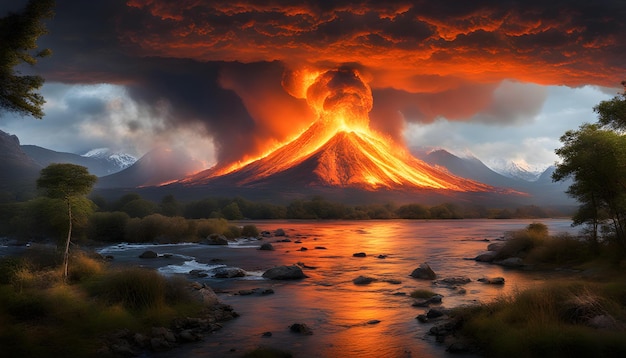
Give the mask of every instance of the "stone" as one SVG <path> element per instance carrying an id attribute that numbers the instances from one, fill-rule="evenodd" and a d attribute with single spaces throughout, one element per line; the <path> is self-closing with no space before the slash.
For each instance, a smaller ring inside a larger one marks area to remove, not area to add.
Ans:
<path id="1" fill-rule="evenodd" d="M 217 278 L 226 278 L 245 277 L 247 272 L 240 268 L 234 267 L 221 267 L 214 270 L 214 276 Z"/>
<path id="2" fill-rule="evenodd" d="M 356 285 L 366 285 L 371 283 L 375 281 L 376 279 L 370 277 L 364 276 L 358 276 L 357 278 L 353 279 L 353 283 Z"/>
<path id="3" fill-rule="evenodd" d="M 301 248 L 297 250 L 299 251 L 305 251 L 309 250 L 305 247 L 301 247 Z"/>
<path id="4" fill-rule="evenodd" d="M 415 278 L 428 280 L 432 280 L 436 279 L 436 274 L 427 263 L 423 263 L 411 273 L 410 276 Z"/>
<path id="5" fill-rule="evenodd" d="M 501 242 L 496 242 L 488 245 L 487 248 L 488 251 L 498 251 L 502 249 L 505 245 L 505 243 Z"/>
<path id="6" fill-rule="evenodd" d="M 437 281 L 441 283 L 448 285 L 462 285 L 471 282 L 471 278 L 464 276 L 456 276 L 452 277 L 447 277 Z"/>
<path id="7" fill-rule="evenodd" d="M 365 252 L 358 252 L 360 253 L 355 253 L 351 256 L 356 257 L 365 257 L 367 256 Z"/>
<path id="8" fill-rule="evenodd" d="M 303 323 L 294 323 L 289 327 L 291 332 L 300 334 L 305 335 L 311 335 L 314 333 L 313 332 L 310 327 Z"/>
<path id="9" fill-rule="evenodd" d="M 275 249 L 271 243 L 263 243 L 259 248 L 259 250 L 270 251 L 274 251 Z"/>
<path id="10" fill-rule="evenodd" d="M 379 259 L 383 259 L 387 258 L 387 255 L 381 254 L 376 257 Z"/>
<path id="11" fill-rule="evenodd" d="M 508 267 L 515 268 L 524 266 L 523 260 L 521 258 L 517 257 L 510 257 L 503 260 L 498 261 L 494 261 L 493 263 L 506 267 Z"/>
<path id="12" fill-rule="evenodd" d="M 279 266 L 272 268 L 268 270 L 263 273 L 262 277 L 273 280 L 289 280 L 302 279 L 307 277 L 303 272 L 301 268 L 296 265 L 292 265 L 290 266 Z"/>
<path id="13" fill-rule="evenodd" d="M 315 249 L 318 250 L 326 250 L 327 248 L 323 246 L 316 246 Z"/>
<path id="14" fill-rule="evenodd" d="M 268 332 L 263 332 L 262 335 L 262 337 L 270 337 L 272 336 L 272 332 L 266 331 Z"/>
<path id="15" fill-rule="evenodd" d="M 192 331 L 194 330 L 188 329 L 186 330 L 184 330 L 179 333 L 179 336 L 181 340 L 187 342 L 192 342 L 197 341 L 201 338 Z"/>
<path id="16" fill-rule="evenodd" d="M 205 270 L 195 269 L 190 271 L 189 270 L 189 275 L 200 278 L 207 277 L 208 275 L 208 274 Z"/>
<path id="17" fill-rule="evenodd" d="M 139 254 L 139 258 L 146 259 L 150 259 L 159 257 L 157 256 L 159 255 L 155 252 L 150 250 L 146 250 L 148 251 L 144 251 L 140 256 Z"/>
<path id="18" fill-rule="evenodd" d="M 475 261 L 482 262 L 492 262 L 495 258 L 497 256 L 497 252 L 493 251 L 489 251 L 478 255 L 474 258 Z"/>
<path id="19" fill-rule="evenodd" d="M 224 235 L 218 234 L 211 234 L 206 238 L 206 243 L 209 245 L 228 245 L 228 241 L 226 237 Z"/>
<path id="20" fill-rule="evenodd" d="M 380 323 L 382 321 L 375 319 L 371 320 L 370 319 L 367 323 L 368 325 L 372 325 Z"/>
<path id="21" fill-rule="evenodd" d="M 285 229 L 279 228 L 274 231 L 274 236 L 286 236 L 286 234 L 284 230 Z"/>
<path id="22" fill-rule="evenodd" d="M 502 285 L 505 283 L 505 279 L 502 277 L 494 277 L 492 278 L 484 277 L 479 279 L 476 281 L 482 282 L 487 284 Z"/>
<path id="23" fill-rule="evenodd" d="M 426 314 L 426 315 L 428 319 L 438 318 L 444 316 L 444 312 L 440 310 L 436 309 L 430 309 Z"/>

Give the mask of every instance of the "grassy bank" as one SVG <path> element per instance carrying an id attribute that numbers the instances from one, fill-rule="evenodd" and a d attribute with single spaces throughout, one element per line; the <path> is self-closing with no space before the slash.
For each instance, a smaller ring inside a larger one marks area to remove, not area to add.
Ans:
<path id="1" fill-rule="evenodd" d="M 510 233 L 507 241 L 497 247 L 495 261 L 515 257 L 521 259 L 527 269 L 569 269 L 572 273 L 571 278 L 549 281 L 528 290 L 500 298 L 494 302 L 473 306 L 456 308 L 452 314 L 461 325 L 455 334 L 469 341 L 471 346 L 484 356 L 493 357 L 626 357 L 626 271 L 623 261 L 616 260 L 610 245 L 599 247 L 584 240 L 565 235 L 549 236 L 544 224 L 531 224 L 525 229 Z"/>
<path id="2" fill-rule="evenodd" d="M 462 319 L 463 324 L 459 333 L 473 342 L 482 354 L 491 357 L 626 357 L 626 286 L 625 275 L 621 275 L 618 280 L 601 283 L 595 283 L 583 281 L 559 282 L 551 283 L 482 305 L 457 309 L 454 314 Z"/>
<path id="3" fill-rule="evenodd" d="M 104 346 L 103 337 L 123 328 L 135 332 L 144 332 L 155 326 L 167 326 L 174 318 L 200 315 L 204 307 L 200 301 L 194 297 L 187 281 L 165 278 L 154 271 L 136 268 L 128 269 L 110 269 L 103 260 L 85 253 L 75 253 L 70 266 L 70 283 L 62 283 L 58 252 L 45 249 L 32 248 L 25 256 L 0 259 L 0 344 L 3 356 L 16 357 L 40 357 L 45 356 L 92 357 Z"/>

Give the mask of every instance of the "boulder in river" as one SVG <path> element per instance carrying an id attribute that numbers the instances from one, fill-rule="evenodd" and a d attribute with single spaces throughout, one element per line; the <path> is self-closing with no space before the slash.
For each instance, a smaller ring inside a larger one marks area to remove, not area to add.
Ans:
<path id="1" fill-rule="evenodd" d="M 218 234 L 211 234 L 206 238 L 206 243 L 209 245 L 228 245 L 228 241 L 226 237 L 224 235 Z"/>
<path id="2" fill-rule="evenodd" d="M 146 259 L 157 258 L 158 256 L 159 255 L 155 252 L 150 250 L 146 250 L 148 251 L 144 251 L 140 256 L 139 254 L 139 258 Z"/>
<path id="3" fill-rule="evenodd" d="M 482 262 L 492 262 L 495 258 L 497 256 L 497 252 L 495 251 L 488 251 L 477 255 L 474 259 L 475 261 Z"/>
<path id="4" fill-rule="evenodd" d="M 503 285 L 505 283 L 505 279 L 502 277 L 491 277 L 493 278 L 488 277 L 484 277 L 477 280 L 477 281 L 489 284 L 499 285 Z"/>
<path id="5" fill-rule="evenodd" d="M 437 278 L 436 274 L 432 269 L 427 263 L 423 263 L 411 273 L 410 276 L 415 278 L 429 280 L 433 280 Z"/>
<path id="6" fill-rule="evenodd" d="M 377 280 L 373 278 L 365 276 L 358 276 L 357 278 L 353 279 L 353 283 L 356 285 L 367 285 Z"/>
<path id="7" fill-rule="evenodd" d="M 274 236 L 286 236 L 286 234 L 284 230 L 285 229 L 279 228 L 274 231 Z"/>
<path id="8" fill-rule="evenodd" d="M 523 260 L 521 258 L 517 257 L 510 257 L 503 260 L 498 261 L 494 261 L 493 263 L 506 267 L 511 267 L 513 268 L 520 267 L 524 266 Z"/>
<path id="9" fill-rule="evenodd" d="M 294 323 L 289 327 L 291 332 L 292 332 L 304 335 L 311 335 L 314 333 L 313 332 L 310 327 L 303 323 Z"/>
<path id="10" fill-rule="evenodd" d="M 291 280 L 302 279 L 307 277 L 299 266 L 295 265 L 288 266 L 284 265 L 283 266 L 279 266 L 272 268 L 268 270 L 263 273 L 262 277 L 273 280 Z"/>
<path id="11" fill-rule="evenodd" d="M 367 256 L 365 252 L 357 252 L 359 253 L 355 253 L 354 252 L 353 257 L 365 257 Z"/>
<path id="12" fill-rule="evenodd" d="M 246 272 L 243 269 L 235 267 L 221 267 L 214 270 L 214 276 L 217 278 L 227 278 L 242 277 L 246 276 Z"/>
<path id="13" fill-rule="evenodd" d="M 271 243 L 265 243 L 260 246 L 259 250 L 270 251 L 274 251 L 275 249 Z"/>

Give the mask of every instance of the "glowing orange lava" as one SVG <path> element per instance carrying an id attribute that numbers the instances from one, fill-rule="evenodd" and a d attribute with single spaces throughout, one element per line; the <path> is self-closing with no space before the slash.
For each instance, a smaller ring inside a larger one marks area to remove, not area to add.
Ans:
<path id="1" fill-rule="evenodd" d="M 410 155 L 405 149 L 369 128 L 369 113 L 373 104 L 371 89 L 354 69 L 342 68 L 312 75 L 308 73 L 301 76 L 307 91 L 298 88 L 293 92 L 305 93 L 307 102 L 318 115 L 318 120 L 296 138 L 263 156 L 245 163 L 238 163 L 225 169 L 202 172 L 183 181 L 185 183 L 198 183 L 207 182 L 210 178 L 224 175 L 238 171 L 245 171 L 245 177 L 238 181 L 236 185 L 244 185 L 256 182 L 298 166 L 310 168 L 315 177 L 310 180 L 318 185 L 346 187 L 358 187 L 369 190 L 375 190 L 381 188 L 415 188 L 444 189 L 458 191 L 486 191 L 494 189 L 486 185 L 455 176 L 446 171 L 434 168 Z"/>

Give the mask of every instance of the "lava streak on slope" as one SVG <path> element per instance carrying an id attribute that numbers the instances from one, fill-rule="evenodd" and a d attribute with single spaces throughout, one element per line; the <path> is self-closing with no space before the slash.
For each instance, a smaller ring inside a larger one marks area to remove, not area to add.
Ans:
<path id="1" fill-rule="evenodd" d="M 272 152 L 251 162 L 235 165 L 223 170 L 210 169 L 187 178 L 181 182 L 186 185 L 200 185 L 209 184 L 217 178 L 228 179 L 234 186 L 255 186 L 265 182 L 271 182 L 273 178 L 289 175 L 303 179 L 306 186 L 355 187 L 368 190 L 387 189 L 427 189 L 477 192 L 495 190 L 490 186 L 455 176 L 444 170 L 434 168 L 410 155 L 404 148 L 370 129 L 368 114 L 372 107 L 373 101 L 371 90 L 356 69 L 344 67 L 317 73 L 316 78 L 309 75 L 302 77 L 307 78 L 306 90 L 289 91 L 294 95 L 305 94 L 307 102 L 318 115 L 318 119 L 300 135 Z"/>

